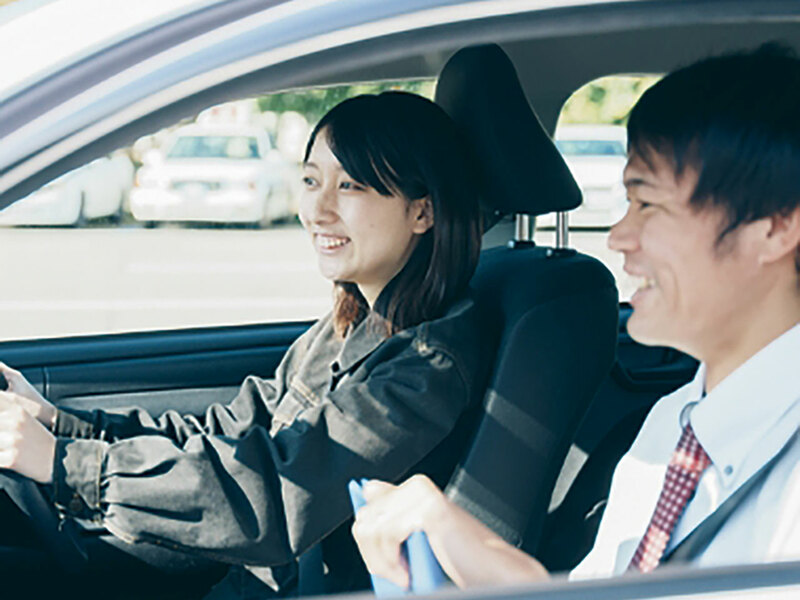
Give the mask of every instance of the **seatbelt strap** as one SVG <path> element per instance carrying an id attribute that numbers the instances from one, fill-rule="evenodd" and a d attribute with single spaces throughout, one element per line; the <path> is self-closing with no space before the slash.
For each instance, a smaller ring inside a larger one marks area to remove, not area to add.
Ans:
<path id="1" fill-rule="evenodd" d="M 321 595 L 326 592 L 325 585 L 322 542 L 318 542 L 312 546 L 298 558 L 298 596 Z"/>
<path id="2" fill-rule="evenodd" d="M 690 562 L 704 551 L 729 517 L 735 510 L 750 494 L 755 487 L 766 478 L 773 466 L 789 447 L 792 437 L 776 454 L 747 480 L 714 511 L 708 516 L 676 546 L 662 557 L 661 564 L 669 562 Z"/>

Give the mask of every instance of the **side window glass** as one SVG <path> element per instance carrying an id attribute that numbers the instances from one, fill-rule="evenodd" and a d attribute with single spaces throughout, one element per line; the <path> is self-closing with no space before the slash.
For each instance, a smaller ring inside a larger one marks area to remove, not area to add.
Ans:
<path id="1" fill-rule="evenodd" d="M 564 157 L 583 194 L 583 205 L 569 213 L 569 245 L 600 260 L 614 273 L 620 293 L 620 300 L 628 300 L 635 291 L 635 282 L 622 270 L 623 256 L 606 248 L 609 228 L 624 216 L 627 206 L 625 190 L 622 184 L 622 173 L 626 162 L 627 146 L 626 124 L 629 112 L 644 91 L 660 79 L 657 75 L 635 76 L 620 76 L 602 77 L 585 85 L 576 91 L 563 106 L 554 135 L 556 145 Z M 555 214 L 537 217 L 535 241 L 540 244 L 551 245 L 555 242 Z"/>
<path id="2" fill-rule="evenodd" d="M 297 217 L 303 151 L 312 126 L 333 105 L 353 95 L 399 88 L 432 97 L 434 82 L 426 80 L 370 83 L 281 93 L 213 106 L 61 176 L 0 212 L 0 250 L 6 258 L 4 294 L 0 301 L 0 341 L 195 327 L 309 320 L 318 318 L 331 307 L 331 285 L 318 274 L 315 255 Z"/>

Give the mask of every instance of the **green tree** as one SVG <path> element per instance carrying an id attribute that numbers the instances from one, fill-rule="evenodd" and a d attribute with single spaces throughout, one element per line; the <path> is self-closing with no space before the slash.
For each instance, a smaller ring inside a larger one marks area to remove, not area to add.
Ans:
<path id="1" fill-rule="evenodd" d="M 609 76 L 597 79 L 581 87 L 568 99 L 563 108 L 559 120 L 559 124 L 573 123 L 598 124 L 626 124 L 629 111 L 647 89 L 660 79 L 660 76 Z"/>
<path id="2" fill-rule="evenodd" d="M 360 94 L 370 93 L 374 94 L 389 90 L 398 90 L 416 93 L 432 99 L 435 86 L 434 80 L 410 80 L 408 81 L 394 81 L 336 86 L 271 94 L 258 98 L 258 104 L 261 112 L 272 111 L 279 113 L 287 111 L 295 111 L 303 114 L 310 123 L 316 123 L 326 112 L 345 99 Z"/>

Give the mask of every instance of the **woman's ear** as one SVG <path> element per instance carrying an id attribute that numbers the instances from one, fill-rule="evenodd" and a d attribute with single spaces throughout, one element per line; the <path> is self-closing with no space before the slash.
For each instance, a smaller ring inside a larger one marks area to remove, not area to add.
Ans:
<path id="1" fill-rule="evenodd" d="M 413 200 L 411 206 L 413 220 L 412 231 L 417 234 L 424 234 L 433 226 L 434 222 L 433 206 L 429 195 L 425 197 Z"/>

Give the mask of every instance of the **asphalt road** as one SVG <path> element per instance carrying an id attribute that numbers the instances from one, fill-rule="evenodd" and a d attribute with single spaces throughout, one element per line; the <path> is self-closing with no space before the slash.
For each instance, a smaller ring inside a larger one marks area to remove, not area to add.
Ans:
<path id="1" fill-rule="evenodd" d="M 314 254 L 301 227 L 294 225 L 262 230 L 167 227 L 157 229 L 98 227 L 79 229 L 31 228 L 0 228 L 3 292 L 0 301 L 0 340 L 48 337 L 199 326 L 314 319 L 330 308 L 330 286 L 317 272 Z M 621 273 L 621 259 L 605 249 L 606 232 L 572 233 L 572 245 L 609 262 L 613 271 Z M 538 232 L 537 242 L 551 243 L 553 232 Z"/>

